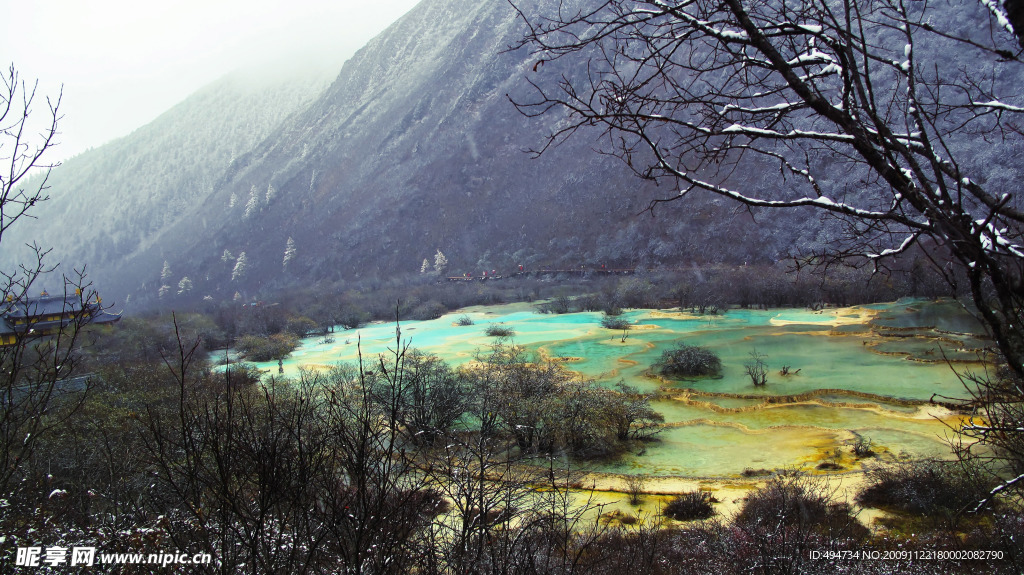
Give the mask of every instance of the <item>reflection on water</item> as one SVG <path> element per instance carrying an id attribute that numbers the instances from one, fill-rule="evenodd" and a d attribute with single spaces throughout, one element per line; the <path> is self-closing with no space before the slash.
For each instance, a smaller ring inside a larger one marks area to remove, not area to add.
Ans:
<path id="1" fill-rule="evenodd" d="M 401 338 L 413 347 L 437 355 L 456 365 L 469 361 L 495 341 L 483 333 L 488 323 L 501 321 L 515 330 L 515 342 L 611 387 L 621 379 L 645 392 L 660 394 L 655 406 L 667 420 L 659 442 L 648 444 L 642 454 L 629 454 L 617 461 L 597 465 L 597 471 L 691 477 L 734 476 L 747 469 L 799 466 L 812 469 L 825 458 L 836 460 L 835 451 L 859 437 L 869 437 L 881 454 L 907 453 L 934 458 L 949 455 L 945 437 L 958 417 L 928 402 L 934 396 L 963 397 L 963 386 L 945 360 L 970 368 L 985 342 L 977 336 L 981 327 L 954 302 L 903 301 L 835 310 L 731 310 L 723 316 L 697 316 L 672 311 L 630 310 L 621 316 L 634 325 L 623 341 L 621 332 L 600 328 L 601 313 L 542 315 L 526 304 L 467 308 L 432 321 L 401 323 Z M 357 359 L 357 341 L 364 357 L 371 358 L 396 346 L 396 324 L 379 322 L 356 331 L 337 331 L 331 344 L 310 337 L 284 363 L 285 375 L 295 375 L 300 366 L 324 366 Z M 647 370 L 663 351 L 681 341 L 710 348 L 722 357 L 722 377 L 667 382 L 651 377 Z M 766 387 L 753 387 L 743 368 L 753 351 L 766 355 L 770 371 Z M 476 324 L 458 327 L 454 322 L 465 314 Z M 256 365 L 277 373 L 276 362 Z M 779 374 L 783 366 L 789 366 L 789 376 Z"/>

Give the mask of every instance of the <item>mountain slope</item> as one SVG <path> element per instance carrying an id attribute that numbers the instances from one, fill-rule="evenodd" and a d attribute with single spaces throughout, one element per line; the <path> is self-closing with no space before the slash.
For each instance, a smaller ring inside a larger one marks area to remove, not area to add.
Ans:
<path id="1" fill-rule="evenodd" d="M 187 275 L 193 283 L 192 297 L 256 296 L 263 290 L 416 272 L 439 248 L 448 256 L 453 274 L 524 265 L 682 265 L 702 260 L 776 258 L 794 242 L 806 244 L 827 238 L 828 228 L 795 213 L 769 222 L 753 221 L 748 213 L 713 201 L 688 203 L 684 209 L 659 209 L 657 218 L 639 214 L 651 199 L 672 194 L 632 177 L 617 160 L 593 153 L 598 143 L 576 138 L 534 160 L 522 150 L 540 144 L 543 125 L 520 115 L 507 100 L 530 94 L 526 79 L 552 82 L 574 70 L 549 65 L 533 71 L 536 60 L 524 51 L 506 51 L 521 35 L 521 24 L 505 1 L 426 0 L 348 60 L 331 86 L 310 102 L 297 95 L 312 92 L 295 85 L 291 116 L 286 105 L 252 105 L 281 112 L 263 122 L 257 113 L 232 125 L 243 134 L 238 145 L 227 145 L 220 130 L 199 134 L 204 119 L 184 113 L 223 113 L 230 102 L 194 96 L 153 124 L 113 145 L 68 162 L 54 178 L 54 217 L 67 218 L 60 231 L 36 237 L 54 247 L 64 261 L 89 262 L 103 290 L 142 304 L 155 302 L 162 284 L 172 301 L 179 279 Z M 103 183 L 107 192 L 76 201 L 63 190 L 70 180 L 80 188 Z M 284 266 L 284 251 L 290 237 L 295 247 L 295 257 Z M 182 169 L 182 156 L 196 161 L 194 169 Z M 170 263 L 171 277 L 160 278 L 164 260 Z"/>
<path id="2" fill-rule="evenodd" d="M 133 253 L 150 250 L 155 239 L 193 206 L 210 195 L 230 164 L 266 137 L 284 119 L 319 95 L 330 82 L 328 72 L 311 68 L 272 76 L 256 76 L 253 71 L 239 71 L 211 84 L 144 127 L 123 138 L 80 154 L 52 171 L 48 184 L 50 200 L 37 206 L 32 213 L 36 219 L 20 221 L 6 247 L 34 241 L 53 250 L 50 259 L 73 267 L 88 266 L 92 277 L 108 285 L 116 282 L 117 271 Z M 14 249 L 0 256 L 8 269 L 20 253 Z M 27 185 L 38 185 L 38 178 Z"/>

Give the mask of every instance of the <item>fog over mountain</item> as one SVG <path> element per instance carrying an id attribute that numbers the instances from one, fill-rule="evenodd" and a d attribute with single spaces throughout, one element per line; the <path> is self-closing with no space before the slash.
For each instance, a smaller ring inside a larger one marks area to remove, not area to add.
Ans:
<path id="1" fill-rule="evenodd" d="M 349 59 L 333 80 L 307 71 L 273 70 L 257 80 L 237 73 L 210 85 L 129 136 L 69 160 L 51 174 L 50 200 L 33 212 L 38 219 L 15 227 L 8 246 L 31 241 L 54 248 L 50 258 L 66 267 L 87 265 L 92 279 L 110 301 L 141 306 L 157 303 L 161 285 L 170 285 L 163 303 L 192 298 L 260 297 L 273 290 L 417 273 L 423 260 L 443 250 L 454 274 L 524 266 L 637 265 L 685 266 L 708 261 L 773 261 L 797 246 L 807 249 L 829 238 L 835 226 L 797 211 L 766 217 L 711 199 L 659 206 L 654 215 L 642 213 L 652 199 L 671 195 L 671 190 L 638 180 L 616 159 L 594 153 L 600 142 L 577 137 L 535 159 L 523 150 L 541 145 L 546 128 L 556 118 L 530 119 L 521 115 L 508 100 L 529 98 L 533 82 L 552 82 L 573 71 L 561 63 L 544 65 L 524 50 L 506 50 L 522 36 L 522 24 L 506 1 L 425 0 Z M 183 276 L 191 279 L 192 293 L 174 295 Z M 774 185 L 772 173 L 738 175 Z M 15 253 L 0 254 L 0 264 L 10 266 Z M 289 237 L 295 256 L 283 264 Z M 171 275 L 160 278 L 166 260 Z"/>

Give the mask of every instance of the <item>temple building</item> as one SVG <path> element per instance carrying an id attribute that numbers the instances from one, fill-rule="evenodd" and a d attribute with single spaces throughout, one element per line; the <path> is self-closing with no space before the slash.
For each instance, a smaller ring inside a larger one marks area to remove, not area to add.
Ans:
<path id="1" fill-rule="evenodd" d="M 26 334 L 37 336 L 51 335 L 72 324 L 99 324 L 116 322 L 121 318 L 121 314 L 112 314 L 103 310 L 98 296 L 92 301 L 83 301 L 79 295 L 51 296 L 44 292 L 40 297 L 16 299 L 9 295 L 6 301 L 0 301 L 0 345 L 10 345 L 15 343 Z"/>

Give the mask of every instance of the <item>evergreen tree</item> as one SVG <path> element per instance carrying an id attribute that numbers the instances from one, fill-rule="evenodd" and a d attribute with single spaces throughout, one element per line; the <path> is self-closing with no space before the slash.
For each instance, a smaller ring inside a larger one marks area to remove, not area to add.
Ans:
<path id="1" fill-rule="evenodd" d="M 295 256 L 296 250 L 295 243 L 292 237 L 288 237 L 286 244 L 286 248 L 284 254 L 283 265 L 286 269 L 288 264 Z"/>
<path id="2" fill-rule="evenodd" d="M 250 193 L 250 197 L 245 207 L 244 217 L 248 218 L 255 214 L 259 209 L 259 194 L 254 184 Z"/>
<path id="3" fill-rule="evenodd" d="M 429 271 L 431 267 L 428 259 L 426 258 L 425 257 L 422 263 L 420 272 L 421 274 L 426 273 Z"/>
<path id="4" fill-rule="evenodd" d="M 434 267 L 435 271 L 439 274 L 443 274 L 448 265 L 448 261 L 445 255 L 438 249 L 434 259 Z"/>
<path id="5" fill-rule="evenodd" d="M 193 287 L 192 282 L 186 275 L 179 281 L 178 286 L 178 295 L 186 294 L 191 292 Z"/>
<path id="6" fill-rule="evenodd" d="M 235 281 L 243 277 L 247 271 L 248 265 L 245 252 L 241 252 L 237 259 L 232 272 L 232 276 L 231 280 Z"/>

